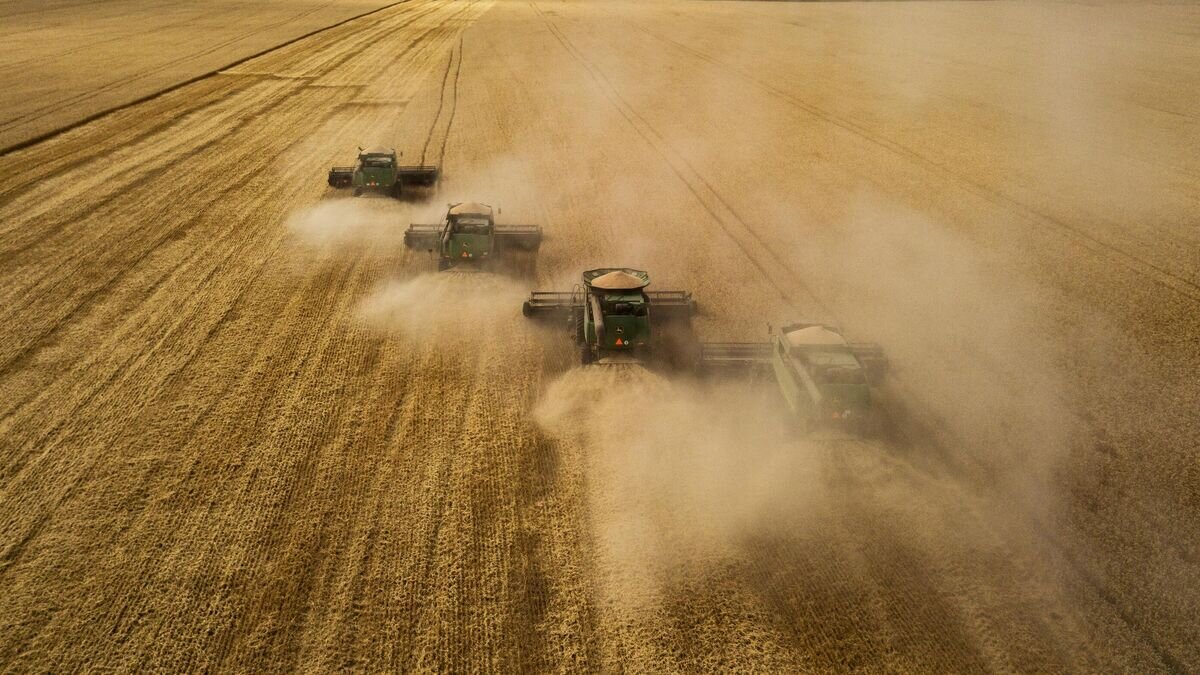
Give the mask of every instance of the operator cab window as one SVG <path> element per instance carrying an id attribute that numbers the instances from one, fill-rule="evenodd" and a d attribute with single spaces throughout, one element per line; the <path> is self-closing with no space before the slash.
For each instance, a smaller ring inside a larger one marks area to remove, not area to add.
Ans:
<path id="1" fill-rule="evenodd" d="M 607 314 L 615 316 L 634 316 L 643 317 L 648 315 L 648 307 L 645 303 L 633 298 L 626 298 L 628 299 L 612 300 L 605 302 L 605 310 Z"/>
<path id="2" fill-rule="evenodd" d="M 479 217 L 461 217 L 456 220 L 456 224 L 458 231 L 471 234 L 486 234 L 489 230 L 490 224 L 487 218 Z"/>
<path id="3" fill-rule="evenodd" d="M 814 380 L 821 383 L 830 384 L 866 384 L 865 375 L 856 357 L 849 352 L 838 350 L 806 350 L 794 349 L 793 354 L 806 365 Z"/>

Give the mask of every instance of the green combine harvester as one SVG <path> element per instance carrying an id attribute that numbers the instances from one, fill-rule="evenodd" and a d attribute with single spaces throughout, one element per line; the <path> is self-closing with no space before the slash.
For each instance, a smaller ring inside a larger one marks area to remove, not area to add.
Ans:
<path id="1" fill-rule="evenodd" d="M 532 267 L 533 255 L 523 257 L 527 265 L 520 265 L 521 252 L 535 254 L 541 243 L 542 231 L 539 225 L 496 225 L 491 206 L 479 203 L 451 203 L 442 224 L 411 224 L 405 234 L 405 243 L 409 248 L 429 251 L 437 254 L 439 271 L 465 264 L 478 268 L 489 269 L 503 258 L 509 258 L 504 263 L 516 270 Z"/>
<path id="2" fill-rule="evenodd" d="M 852 343 L 847 341 L 840 330 L 831 326 L 813 323 L 795 323 L 770 332 L 770 341 L 763 343 L 701 343 L 700 348 L 700 366 L 706 371 L 730 371 L 768 373 L 773 377 L 783 398 L 801 430 L 806 432 L 830 428 L 866 436 L 874 435 L 880 431 L 882 419 L 872 395 L 872 388 L 880 383 L 888 370 L 888 361 L 879 345 L 872 343 Z"/>
<path id="3" fill-rule="evenodd" d="M 585 271 L 582 275 L 582 283 L 570 291 L 534 291 L 523 305 L 523 315 L 532 318 L 557 318 L 564 321 L 579 347 L 581 364 L 642 362 L 663 341 L 652 338 L 652 329 L 666 322 L 689 323 L 697 305 L 688 291 L 645 291 L 650 282 L 647 272 L 625 268 L 601 268 Z"/>
<path id="4" fill-rule="evenodd" d="M 380 147 L 363 150 L 360 146 L 357 161 L 354 166 L 333 167 L 328 173 L 328 184 L 335 188 L 353 188 L 353 193 L 356 197 L 368 190 L 390 195 L 399 200 L 406 188 L 414 186 L 428 187 L 436 182 L 440 172 L 438 166 L 402 166 L 398 164 L 395 149 Z"/>

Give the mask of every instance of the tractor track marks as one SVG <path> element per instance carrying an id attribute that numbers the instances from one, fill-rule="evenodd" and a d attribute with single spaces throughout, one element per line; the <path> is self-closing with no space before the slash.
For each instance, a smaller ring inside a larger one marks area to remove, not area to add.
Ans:
<path id="1" fill-rule="evenodd" d="M 23 348 L 6 361 L 5 369 L 10 370 L 33 357 L 40 344 L 53 338 L 56 333 L 85 314 L 128 275 L 137 273 L 142 263 L 161 250 L 163 246 L 181 239 L 202 221 L 204 210 L 200 209 L 194 214 L 187 214 L 174 224 L 165 228 L 146 228 L 152 231 L 158 229 L 162 233 L 150 236 L 141 250 L 121 258 L 123 265 L 113 269 L 111 260 L 96 264 L 102 270 L 114 269 L 108 276 L 100 276 L 90 289 L 80 289 L 79 301 L 60 318 L 46 317 L 54 321 L 37 334 L 31 335 Z M 61 265 L 48 269 L 45 277 L 24 294 L 31 301 L 38 296 L 28 292 L 39 288 L 61 288 L 77 275 L 83 259 L 95 256 L 99 251 L 120 250 L 119 246 L 105 246 L 99 250 L 81 248 L 77 255 L 79 259 L 66 258 Z M 239 188 L 241 176 L 225 176 L 227 184 L 223 186 L 217 185 L 215 190 L 205 196 L 207 206 L 211 207 L 228 198 Z M 256 166 L 249 161 L 254 151 L 243 150 L 246 163 L 243 168 L 250 171 Z M 128 242 L 128 232 L 114 233 L 113 238 Z M 148 193 L 154 190 L 147 180 L 142 184 Z M 100 236 L 108 234 L 99 229 Z M 144 229 L 136 226 L 133 231 Z M 285 99 L 279 98 L 277 104 Z"/>
<path id="2" fill-rule="evenodd" d="M 734 209 L 689 161 L 671 148 L 665 139 L 619 92 L 602 70 L 585 57 L 556 24 L 532 1 L 529 6 L 537 12 L 555 38 L 587 72 L 592 80 L 614 107 L 645 142 L 654 149 L 717 224 L 735 243 L 748 260 L 796 312 L 803 306 L 816 306 L 829 318 L 839 320 L 834 311 L 805 285 L 799 273 L 774 252 L 771 246 Z M 849 120 L 835 117 L 706 54 L 635 25 L 642 32 L 659 41 L 664 41 L 712 65 L 741 77 L 773 96 L 782 98 L 791 105 L 888 150 L 961 183 L 970 191 L 1030 221 L 1043 221 L 1097 245 L 1112 255 L 1122 256 L 1135 265 L 1131 268 L 1153 281 L 1192 300 L 1200 300 L 1200 296 L 1168 281 L 1173 280 L 1191 288 L 1200 289 L 1183 278 L 1114 246 L 1098 240 L 1003 194 L 989 189 L 903 146 L 876 135 Z M 1090 570 L 1080 564 L 1063 541 L 1050 534 L 1044 524 L 1039 524 L 1038 536 L 1055 550 L 1097 597 L 1101 598 L 1130 630 L 1144 640 L 1162 664 L 1173 672 L 1184 672 L 1182 662 L 1160 644 L 1142 620 L 1136 618 Z M 996 644 L 982 663 L 1005 664 L 1003 650 Z M 798 287 L 805 293 L 802 300 L 789 293 L 787 289 Z M 977 635 L 989 635 L 992 629 L 980 625 L 973 632 Z M 770 272 L 772 268 L 783 271 L 787 278 L 782 282 Z M 750 236 L 752 243 L 744 244 L 734 232 Z M 928 418 L 932 410 L 917 399 L 916 404 L 924 406 Z M 952 661 L 947 661 L 935 667 L 947 668 Z M 1032 662 L 1039 662 L 1039 655 L 1034 654 Z M 898 567 L 886 564 L 881 570 Z M 941 441 L 924 439 L 935 444 Z M 764 265 L 763 257 L 771 262 Z"/>
<path id="3" fill-rule="evenodd" d="M 21 149 L 33 146 L 121 110 L 140 105 L 176 90 L 212 76 L 222 71 L 276 52 L 324 33 L 389 10 L 411 0 L 400 1 L 362 13 L 314 30 L 246 56 L 219 67 L 117 105 L 89 114 L 78 120 L 8 145 L 0 150 L 0 158 Z M 215 52 L 222 48 L 235 43 L 260 30 L 256 30 L 155 67 L 109 82 L 95 90 L 87 91 L 0 123 L 0 131 L 21 123 L 39 119 L 93 97 L 97 92 L 118 89 L 122 86 L 164 70 L 173 65 Z M 267 27 L 289 23 L 319 9 L 313 9 L 287 20 Z"/>
<path id="4" fill-rule="evenodd" d="M 426 162 L 428 149 L 436 128 L 441 117 L 445 104 L 447 82 L 455 61 L 455 53 L 451 52 L 447 59 L 445 68 L 443 72 L 437 109 L 422 147 L 419 163 L 423 165 Z"/>
<path id="5" fill-rule="evenodd" d="M 126 35 L 114 37 L 108 37 L 78 45 L 66 50 L 57 53 L 56 57 L 67 56 L 94 49 L 100 45 L 109 44 L 127 39 Z M 0 67 L 0 74 L 27 64 L 37 62 L 46 57 L 39 55 L 23 59 L 7 61 Z M 193 16 L 179 21 L 155 26 L 155 31 L 168 30 L 194 24 L 197 17 Z M 174 7 L 186 6 L 186 0 L 176 0 L 176 2 L 156 5 L 156 10 L 160 11 Z M 36 30 L 44 30 L 55 27 L 54 25 L 42 23 Z M 0 33 L 0 37 L 11 38 L 15 33 Z M 104 35 L 104 28 L 97 29 L 97 35 Z M 6 14 L 5 17 L 12 16 Z"/>
<path id="6" fill-rule="evenodd" d="M 456 112 L 458 96 L 458 85 L 461 72 L 463 53 L 463 37 L 460 35 L 456 49 L 452 50 L 446 63 L 446 67 L 443 72 L 437 108 L 422 147 L 419 163 L 423 165 L 427 162 L 429 148 L 436 135 L 441 138 L 437 153 L 437 166 L 444 166 L 446 147 L 452 128 Z M 436 133 L 443 117 L 443 112 L 447 111 L 444 132 Z"/>
<path id="7" fill-rule="evenodd" d="M 28 123 L 45 117 L 66 108 L 71 107 L 86 99 L 107 91 L 124 87 L 135 81 L 143 79 L 183 62 L 215 52 L 240 41 L 260 30 L 256 29 L 215 44 L 205 49 L 177 59 L 171 60 L 144 71 L 105 83 L 93 90 L 81 93 L 0 122 L 0 132 L 6 131 L 16 125 Z M 275 24 L 269 24 L 262 28 L 267 29 L 292 21 L 289 20 Z M 315 12 L 317 8 L 299 14 L 296 19 Z"/>
<path id="8" fill-rule="evenodd" d="M 1052 549 L 1061 565 L 1071 570 L 1075 580 L 1085 586 L 1093 597 L 1100 600 L 1131 632 L 1139 637 L 1150 648 L 1161 663 L 1171 672 L 1181 673 L 1187 670 L 1170 650 L 1166 648 L 1147 625 L 1145 619 L 1139 618 L 1131 610 L 1128 599 L 1122 599 L 1092 566 L 1081 561 L 1077 553 L 1077 546 L 1068 542 L 1042 515 L 1030 519 L 1030 531 L 1034 537 Z M 908 424 L 893 441 L 912 448 L 927 448 L 939 452 L 938 461 L 984 493 L 991 491 L 987 479 L 995 474 L 995 469 L 969 453 L 956 452 L 955 448 L 971 447 L 969 443 L 958 435 L 953 427 L 935 414 L 931 405 L 906 388 L 906 395 L 913 410 L 928 426 Z M 906 459 L 902 459 L 914 472 L 923 470 Z M 1164 542 L 1167 547 L 1178 546 L 1173 542 Z M 903 388 L 904 383 L 896 381 Z"/>
<path id="9" fill-rule="evenodd" d="M 295 94 L 286 89 L 276 89 L 277 94 L 272 96 L 265 106 L 252 99 L 251 105 L 232 109 L 230 114 L 237 116 L 233 127 L 222 137 L 209 139 L 187 150 L 186 156 L 170 155 L 169 149 L 161 153 L 158 168 L 145 171 L 137 175 L 133 181 L 124 185 L 108 186 L 110 195 L 93 204 L 105 207 L 130 197 L 130 192 L 140 188 L 153 189 L 155 182 L 172 169 L 173 163 L 200 156 L 221 144 L 230 144 L 230 139 L 281 105 L 289 105 Z M 114 285 L 120 283 L 124 275 L 136 269 L 140 261 L 155 251 L 166 241 L 183 236 L 196 221 L 195 216 L 150 244 L 141 255 L 106 282 L 88 292 L 73 310 L 48 328 L 40 337 L 36 337 L 8 361 L 4 370 L 18 369 L 36 354 L 40 344 L 52 340 L 59 328 L 74 321 L 94 303 L 103 299 L 105 292 Z M 212 194 L 209 204 L 215 204 L 231 195 L 255 169 L 253 164 L 231 160 L 227 164 L 238 172 L 225 188 L 220 188 Z M 30 239 L 28 243 L 5 253 L 11 261 L 32 246 L 45 244 L 44 234 L 42 238 Z M 12 228 L 15 232 L 31 231 L 29 222 L 16 218 Z M 68 258 L 56 270 L 72 270 L 78 267 L 78 263 Z M 407 46 L 405 53 L 420 44 L 428 30 Z M 227 170 L 221 170 L 214 180 L 228 180 L 232 177 Z M 144 141 L 153 147 L 154 138 Z M 60 223 L 71 222 L 60 217 Z M 13 208 L 22 207 L 18 202 Z M 138 154 L 135 148 L 130 154 Z M 211 183 L 205 179 L 205 187 Z M 19 304 L 15 311 L 21 311 Z"/>
<path id="10" fill-rule="evenodd" d="M 51 143 L 44 149 L 39 147 L 38 162 L 32 165 L 25 161 L 25 155 L 18 152 L 0 157 L 0 171 L 4 184 L 0 189 L 0 198 L 6 199 L 27 192 L 39 183 L 52 180 L 76 170 L 79 166 L 96 161 L 112 150 L 107 144 L 117 147 L 136 144 L 159 134 L 177 124 L 181 114 L 203 108 L 206 102 L 212 104 L 225 93 L 225 85 L 217 78 L 210 78 L 193 84 L 185 91 L 177 90 L 140 106 L 137 114 L 115 112 L 94 124 L 81 126 L 65 136 L 74 142 Z M 141 124 L 123 123 L 132 121 L 136 117 Z M 158 120 L 153 124 L 147 123 L 147 119 Z M 201 87 L 211 90 L 201 94 Z"/>
<path id="11" fill-rule="evenodd" d="M 439 165 L 444 164 L 446 151 L 447 142 L 452 132 L 454 122 L 457 109 L 459 84 L 462 67 L 463 39 L 461 34 L 458 45 L 458 51 L 459 57 L 455 68 L 453 81 L 451 89 L 451 99 L 449 111 L 447 117 L 446 128 L 439 149 Z"/>
<path id="12" fill-rule="evenodd" d="M 1030 521 L 1032 535 L 1052 549 L 1061 564 L 1072 571 L 1076 581 L 1081 582 L 1093 597 L 1100 600 L 1126 627 L 1149 647 L 1160 662 L 1169 672 L 1182 673 L 1188 670 L 1171 650 L 1166 648 L 1147 625 L 1145 619 L 1139 617 L 1131 610 L 1129 600 L 1120 596 L 1096 571 L 1094 567 L 1081 561 L 1077 552 L 1077 546 L 1070 543 L 1043 517 L 1034 517 Z M 918 430 L 911 427 L 903 431 L 903 442 L 913 446 L 937 449 L 943 457 L 955 457 L 955 468 L 980 490 L 988 490 L 988 485 L 983 478 L 993 473 L 992 469 L 968 453 L 954 453 L 953 447 L 968 447 L 968 443 L 957 435 L 954 429 L 943 420 L 939 420 L 928 405 L 910 393 L 910 397 L 921 410 L 922 417 L 931 423 L 931 428 Z M 1173 542 L 1166 542 L 1167 547 L 1178 546 Z M 920 471 L 918 467 L 908 464 L 913 471 Z"/>
<path id="13" fill-rule="evenodd" d="M 318 114 L 338 91 L 307 86 L 310 80 L 274 80 L 249 90 L 244 79 L 220 78 L 227 91 L 251 91 L 244 105 L 230 109 L 238 124 L 220 134 L 220 123 L 188 129 L 198 142 L 189 148 L 191 160 L 210 175 L 198 191 L 184 183 L 164 195 L 149 198 L 145 213 L 156 212 L 155 201 L 191 203 L 192 207 L 165 220 L 113 231 L 114 221 L 101 217 L 94 221 L 105 226 L 80 229 L 60 210 L 36 210 L 19 223 L 20 259 L 34 261 L 48 253 L 42 242 L 26 240 L 20 229 L 59 227 L 60 237 L 111 237 L 119 232 L 128 249 L 74 247 L 80 259 L 47 270 L 86 285 L 91 299 L 49 325 L 43 334 L 18 333 L 29 349 L 10 362 L 2 386 L 29 392 L 6 410 L 3 423 L 10 433 L 4 445 L 23 451 L 5 455 L 6 467 L 0 482 L 0 493 L 6 500 L 0 527 L 5 540 L 25 544 L 7 547 L 3 579 L 11 572 L 30 574 L 30 545 L 41 555 L 48 529 L 58 532 L 64 513 L 92 502 L 100 509 L 131 508 L 130 517 L 112 521 L 111 530 L 101 522 L 87 525 L 109 541 L 135 542 L 159 532 L 175 532 L 163 541 L 167 548 L 142 550 L 126 569 L 106 565 L 87 571 L 71 562 L 60 586 L 65 589 L 84 585 L 93 589 L 89 605 L 111 599 L 110 610 L 94 628 L 80 622 L 71 612 L 51 611 L 18 626 L 9 623 L 1 655 L 44 659 L 60 629 L 80 635 L 74 657 L 61 656 L 53 661 L 63 667 L 96 652 L 106 640 L 115 638 L 143 647 L 107 657 L 110 663 L 130 670 L 152 664 L 185 668 L 254 661 L 283 663 L 312 648 L 296 634 L 286 641 L 275 641 L 262 625 L 290 626 L 308 620 L 304 604 L 283 603 L 276 614 L 246 611 L 254 593 L 234 603 L 240 610 L 209 603 L 207 610 L 192 613 L 188 593 L 147 616 L 147 600 L 171 585 L 172 578 L 197 574 L 230 584 L 220 547 L 196 558 L 201 566 L 181 564 L 189 535 L 198 543 L 208 540 L 209 525 L 188 516 L 187 508 L 145 513 L 143 497 L 125 507 L 108 501 L 125 489 L 130 496 L 149 493 L 150 505 L 186 504 L 201 498 L 199 514 L 235 521 L 220 505 L 239 500 L 236 492 L 218 500 L 207 490 L 196 493 L 196 482 L 221 465 L 209 461 L 149 463 L 142 472 L 135 463 L 113 473 L 104 448 L 138 446 L 132 455 L 193 457 L 204 447 L 203 440 L 254 430 L 253 420 L 270 420 L 271 397 L 248 404 L 242 413 L 229 408 L 228 400 L 245 401 L 257 390 L 273 391 L 293 376 L 273 365 L 273 355 L 287 353 L 286 341 L 270 340 L 243 357 L 235 347 L 257 334 L 271 335 L 270 323 L 248 333 L 247 318 L 261 316 L 266 306 L 292 296 L 293 345 L 311 339 L 306 325 L 324 326 L 325 336 L 312 353 L 359 354 L 361 342 L 344 342 L 339 337 L 365 288 L 382 278 L 378 265 L 367 275 L 357 266 L 331 277 L 319 276 L 299 288 L 324 289 L 329 311 L 300 320 L 309 307 L 285 277 L 296 274 L 278 214 L 262 220 L 283 195 L 264 189 L 277 182 L 288 195 L 312 194 L 311 165 L 325 162 L 302 139 L 340 112 Z M 310 490 L 328 471 L 328 461 L 351 435 L 341 426 L 316 425 L 317 432 L 297 441 L 311 450 L 306 461 L 288 464 L 292 483 L 273 508 L 276 526 L 256 528 L 278 534 L 255 545 L 250 554 L 262 561 L 273 545 L 285 548 L 289 531 L 303 542 L 303 531 L 335 531 L 339 512 L 360 512 L 357 470 L 342 470 L 347 489 L 326 485 L 330 496 L 346 495 L 346 503 L 333 502 L 307 525 L 293 519 L 291 513 L 310 500 Z M 402 41 L 404 49 L 379 56 L 403 67 L 387 74 L 390 81 L 424 77 L 423 71 L 408 64 L 425 62 L 438 50 L 440 28 L 461 5 L 442 3 L 398 23 L 413 39 Z M 124 184 L 110 185 L 111 194 L 87 195 L 79 211 L 94 211 L 97 198 L 112 212 L 142 200 L 160 178 L 151 167 L 136 166 L 151 173 L 126 172 Z M 292 555 L 298 574 L 288 574 L 292 590 L 279 598 L 324 594 L 330 571 L 318 547 Z M 42 351 L 61 361 L 65 346 L 77 344 L 91 332 L 116 348 L 111 357 L 98 350 L 47 382 L 39 364 L 46 363 Z M 178 119 L 151 130 L 134 127 L 117 135 L 162 151 L 159 171 L 167 171 L 172 152 L 161 146 L 160 136 L 179 129 Z M 194 638 L 213 644 L 213 650 L 182 649 L 178 637 L 188 635 L 196 620 L 211 620 L 216 629 Z M 233 366 L 256 353 L 259 364 L 240 378 L 211 379 L 214 366 Z M 159 332 L 165 316 L 145 313 L 173 307 L 170 299 L 182 290 L 193 298 L 178 304 L 174 331 Z M 89 257 L 101 262 L 110 275 L 86 281 L 68 275 Z M 372 126 L 388 109 L 368 108 L 351 112 L 356 125 Z M 78 413 L 74 424 L 69 413 L 47 426 L 44 421 L 51 399 Z M 305 358 L 294 366 L 300 370 L 346 371 L 325 361 Z M 210 311 L 203 308 L 212 299 L 195 293 L 199 288 L 217 298 L 230 283 L 237 291 Z M 21 294 L 25 297 L 64 287 L 47 279 Z M 71 374 L 105 371 L 108 377 L 93 377 L 81 391 Z M 268 652 L 247 647 L 246 633 L 276 645 Z M 46 454 L 51 447 L 80 448 L 90 446 L 99 452 Z M 95 493 L 97 470 L 114 481 L 99 494 Z M 303 160 L 280 172 L 275 168 L 280 157 L 299 157 Z M 113 317 L 109 310 L 125 304 L 138 318 Z M 80 147 L 65 154 L 65 159 L 80 151 L 100 156 L 112 149 Z M 129 436 L 90 432 L 90 428 L 127 428 Z M 47 479 L 61 487 L 42 491 L 31 487 Z M 63 164 L 62 175 L 70 176 L 87 168 Z M 249 467 L 259 462 L 251 453 L 236 464 Z M 227 586 L 215 596 L 228 600 L 235 587 Z M 168 636 L 166 649 L 145 649 Z M 197 85 L 203 97 L 214 88 L 207 82 Z M 328 390 L 331 402 L 344 398 L 336 388 Z M 240 493 L 252 503 L 259 487 Z M 397 27 L 386 25 L 375 33 L 381 38 Z M 70 133 L 47 144 L 72 143 Z M 347 413 L 334 407 L 327 414 L 343 419 Z M 27 600 L 22 593 L 9 596 L 6 603 Z M 146 359 L 145 349 L 159 352 L 158 359 Z M 267 380 L 255 376 L 256 371 L 276 374 Z M 26 209 L 9 201 L 3 209 Z M 138 402 L 122 410 L 119 400 Z M 262 133 L 269 124 L 282 133 Z M 42 380 L 46 389 L 28 388 Z M 204 310 L 204 320 L 191 311 Z M 153 115 L 158 103 L 147 104 Z M 12 249 L 12 235 L 3 241 Z M 248 415 L 248 424 L 234 421 Z M 17 188 L 18 200 L 28 198 Z M 247 202 L 244 194 L 259 194 Z M 274 593 L 270 585 L 260 593 Z"/>
<path id="14" fill-rule="evenodd" d="M 1002 192 L 989 187 L 906 146 L 849 119 L 829 112 L 699 50 L 631 23 L 636 29 L 658 41 L 672 46 L 719 69 L 737 76 L 808 115 L 844 130 L 866 141 L 904 158 L 912 163 L 955 183 L 971 193 L 1017 215 L 1031 224 L 1049 226 L 1086 247 L 1102 253 L 1115 262 L 1194 302 L 1200 303 L 1200 284 L 1102 239 Z"/>
<path id="15" fill-rule="evenodd" d="M 887 5 L 762 3 L 659 5 L 413 0 L 279 48 L 0 157 L 0 542 L 0 660 L 19 670 L 421 670 L 480 671 L 608 670 L 763 671 L 1189 670 L 1188 628 L 1166 631 L 1129 603 L 1111 565 L 1098 567 L 1056 527 L 1030 533 L 994 517 L 986 456 L 963 452 L 954 425 L 920 400 L 894 439 L 795 447 L 821 470 L 790 477 L 798 491 L 813 483 L 827 492 L 780 523 L 753 523 L 713 552 L 686 536 L 689 523 L 670 520 L 662 545 L 682 574 L 653 578 L 650 591 L 622 545 L 622 456 L 577 421 L 564 439 L 546 432 L 535 413 L 567 369 L 614 398 L 628 392 L 630 373 L 577 370 L 560 334 L 524 324 L 516 285 L 487 275 L 438 274 L 383 227 L 366 241 L 327 245 L 293 221 L 319 204 L 353 238 L 356 218 L 405 221 L 437 199 L 348 198 L 323 186 L 324 171 L 357 144 L 381 142 L 451 167 L 434 193 L 503 201 L 505 216 L 543 223 L 548 234 L 531 287 L 569 285 L 588 264 L 645 264 L 660 286 L 695 290 L 703 308 L 697 331 L 708 339 L 746 339 L 774 312 L 845 314 L 844 298 L 789 254 L 787 226 L 763 217 L 752 191 L 794 187 L 801 235 L 841 216 L 839 205 L 860 182 L 882 192 L 931 187 L 930 218 L 949 210 L 1012 213 L 916 160 L 856 134 L 854 119 L 822 120 L 785 99 L 793 71 L 771 78 L 787 43 L 762 44 L 763 73 L 698 43 L 712 18 L 777 16 L 873 15 Z M 739 123 L 786 119 L 804 139 L 768 139 L 780 161 L 714 163 L 686 140 L 701 137 L 721 152 L 746 152 Z M 448 301 L 429 313 L 403 291 L 431 287 L 451 298 L 496 297 L 494 311 L 467 311 Z M 814 77 L 798 100 L 828 113 L 820 94 L 850 96 L 863 82 L 850 76 L 834 84 Z M 748 97 L 746 110 L 698 105 L 697 95 L 735 89 Z M 947 28 L 977 7 L 919 6 Z M 797 22 L 807 41 L 840 36 L 840 23 Z M 999 48 L 980 71 L 1011 70 Z M 997 42 L 1026 34 L 1022 23 L 1002 26 Z M 666 44 L 652 16 L 679 26 Z M 893 185 L 886 172 L 910 164 L 905 181 Z M 809 159 L 828 170 L 788 174 Z M 848 149 L 855 156 L 837 163 L 820 154 Z M 1113 456 L 1140 449 L 1114 440 Z M 906 400 L 908 372 L 893 383 Z M 1107 474 L 1115 494 L 1131 486 Z M 1105 491 L 1089 495 L 1105 515 Z"/>
<path id="16" fill-rule="evenodd" d="M 746 258 L 778 292 L 780 297 L 796 311 L 803 304 L 815 305 L 832 317 L 828 307 L 821 303 L 804 284 L 800 277 L 742 220 L 726 201 L 686 158 L 674 151 L 657 130 L 624 99 L 600 69 L 589 61 L 545 15 L 535 3 L 529 3 L 543 18 L 548 28 L 567 51 L 576 59 L 603 94 L 646 142 L 658 153 L 706 211 L 742 252 Z M 804 292 L 803 303 L 795 295 L 793 288 L 799 288 Z M 764 264 L 763 259 L 769 260 L 771 265 Z M 747 243 L 746 236 L 753 240 Z"/>

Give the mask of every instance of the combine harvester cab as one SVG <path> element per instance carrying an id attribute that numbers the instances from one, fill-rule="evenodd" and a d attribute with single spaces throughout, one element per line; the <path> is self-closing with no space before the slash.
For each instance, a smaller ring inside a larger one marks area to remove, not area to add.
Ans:
<path id="1" fill-rule="evenodd" d="M 328 175 L 328 184 L 332 187 L 340 189 L 353 187 L 355 197 L 368 190 L 388 194 L 399 200 L 408 186 L 430 186 L 436 182 L 440 172 L 437 166 L 402 166 L 398 164 L 396 150 L 389 148 L 378 147 L 366 150 L 359 148 L 357 163 L 353 166 L 332 167 Z"/>
<path id="2" fill-rule="evenodd" d="M 706 343 L 701 345 L 701 367 L 707 371 L 770 373 L 797 425 L 804 432 L 826 429 L 834 429 L 864 436 L 876 435 L 880 430 L 882 418 L 871 389 L 882 382 L 889 366 L 880 346 L 872 343 L 849 343 L 838 328 L 816 323 L 797 323 L 781 327 L 766 343 Z"/>
<path id="3" fill-rule="evenodd" d="M 532 318 L 557 318 L 565 322 L 579 347 L 581 364 L 600 363 L 607 364 L 641 362 L 654 343 L 652 328 L 668 321 L 690 321 L 696 305 L 690 293 L 685 291 L 645 291 L 650 282 L 647 272 L 626 268 L 601 268 L 585 271 L 582 276 L 582 283 L 569 292 L 534 291 L 523 305 L 523 315 Z"/>
<path id="4" fill-rule="evenodd" d="M 405 234 L 405 243 L 409 248 L 437 253 L 439 271 L 465 264 L 473 265 L 473 269 L 489 268 L 502 258 L 509 258 L 505 262 L 518 271 L 524 271 L 523 267 L 531 267 L 542 238 L 542 229 L 536 225 L 496 225 L 491 206 L 479 203 L 460 203 L 450 205 L 442 224 L 411 224 Z M 526 257 L 527 264 L 522 267 L 517 259 L 521 253 L 532 254 Z"/>

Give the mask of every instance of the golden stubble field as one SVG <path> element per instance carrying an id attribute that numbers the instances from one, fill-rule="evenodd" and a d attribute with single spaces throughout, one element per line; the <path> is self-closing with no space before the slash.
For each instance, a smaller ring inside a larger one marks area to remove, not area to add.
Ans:
<path id="1" fill-rule="evenodd" d="M 1200 12 L 1187 6 L 966 3 L 610 3 L 413 1 L 371 13 L 0 158 L 0 663 L 13 670 L 348 669 L 542 670 L 1187 671 L 1199 668 L 1200 538 L 1198 263 Z M 584 267 L 644 266 L 658 288 L 692 289 L 703 309 L 695 328 L 706 339 L 758 339 L 767 320 L 837 320 L 856 338 L 882 342 L 895 366 L 884 392 L 895 422 L 888 441 L 798 440 L 784 432 L 769 397 L 752 383 L 698 382 L 634 368 L 576 368 L 565 335 L 524 323 L 518 305 L 529 287 L 568 287 Z M 463 198 L 501 205 L 505 221 L 540 222 L 547 232 L 534 281 L 443 272 L 402 246 L 403 226 Z M 436 193 L 408 202 L 330 192 L 323 172 L 377 142 L 444 166 Z M 28 14 L 24 24 L 83 47 L 78 21 Z M 228 23 L 211 35 L 188 28 L 197 52 L 229 39 Z M 26 114 L 25 96 L 8 96 L 4 119 Z M 100 87 L 113 68 L 99 59 L 85 66 Z M 349 15 L 370 9 L 353 3 L 320 9 Z M 120 25 L 160 25 L 156 12 Z"/>
<path id="2" fill-rule="evenodd" d="M 0 88 L 4 93 L 0 135 L 0 148 L 7 148 L 116 107 L 121 106 L 329 26 L 395 3 L 383 0 L 206 0 L 199 2 L 188 0 L 8 0 L 0 6 Z"/>

